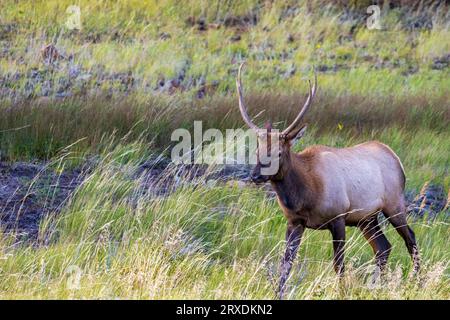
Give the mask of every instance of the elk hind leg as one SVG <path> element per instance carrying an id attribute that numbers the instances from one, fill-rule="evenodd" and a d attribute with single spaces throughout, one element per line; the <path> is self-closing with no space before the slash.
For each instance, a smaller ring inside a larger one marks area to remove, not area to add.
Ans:
<path id="1" fill-rule="evenodd" d="M 383 213 L 387 219 L 396 230 L 403 239 L 413 262 L 413 272 L 416 273 L 420 270 L 420 260 L 419 251 L 414 231 L 410 228 L 407 222 L 406 215 L 406 210 L 403 201 L 401 204 L 396 206 L 383 208 Z"/>
<path id="2" fill-rule="evenodd" d="M 391 250 L 391 245 L 381 229 L 378 222 L 378 218 L 379 217 L 375 216 L 363 222 L 360 226 L 361 231 L 371 246 L 374 252 L 377 267 L 379 268 L 381 272 L 385 269 Z"/>

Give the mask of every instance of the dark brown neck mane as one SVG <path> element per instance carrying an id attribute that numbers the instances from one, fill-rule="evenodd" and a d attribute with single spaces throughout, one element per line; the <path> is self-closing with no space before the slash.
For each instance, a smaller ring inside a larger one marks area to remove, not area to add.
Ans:
<path id="1" fill-rule="evenodd" d="M 282 179 L 271 180 L 271 184 L 280 200 L 287 209 L 292 211 L 309 210 L 313 207 L 316 201 L 316 197 L 320 194 L 321 182 L 312 169 L 312 155 L 308 154 L 299 154 L 290 152 L 280 168 L 283 172 Z"/>

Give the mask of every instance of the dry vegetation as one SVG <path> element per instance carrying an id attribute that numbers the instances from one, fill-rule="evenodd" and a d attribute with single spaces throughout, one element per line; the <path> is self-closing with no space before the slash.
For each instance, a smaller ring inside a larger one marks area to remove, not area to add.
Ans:
<path id="1" fill-rule="evenodd" d="M 142 192 L 142 179 L 136 178 L 136 168 L 149 157 L 169 154 L 171 132 L 178 127 L 192 128 L 194 120 L 203 120 L 203 128 L 234 128 L 243 126 L 237 107 L 233 84 L 238 65 L 243 59 L 248 61 L 245 79 L 247 105 L 259 124 L 271 119 L 279 127 L 293 119 L 303 101 L 312 64 L 317 68 L 319 87 L 318 97 L 308 117 L 309 133 L 295 148 L 299 150 L 314 143 L 341 147 L 372 139 L 387 143 L 399 154 L 406 168 L 408 192 L 416 192 L 428 180 L 450 189 L 450 144 L 450 12 L 444 1 L 393 1 L 382 6 L 383 30 L 367 30 L 365 8 L 373 1 L 328 2 L 316 0 L 304 3 L 263 1 L 194 1 L 184 6 L 175 1 L 5 1 L 1 2 L 0 19 L 0 161 L 47 161 L 52 171 L 61 172 L 79 166 L 95 156 L 95 164 L 66 206 L 42 221 L 36 243 L 18 243 L 19 236 L 7 229 L 0 238 L 0 298 L 273 298 L 277 263 L 282 250 L 285 224 L 275 200 L 256 188 L 233 185 L 182 182 L 176 192 L 162 198 Z M 423 255 L 424 268 L 417 279 L 409 279 L 410 259 L 401 239 L 391 227 L 383 226 L 394 248 L 387 278 L 379 283 L 370 283 L 373 254 L 358 230 L 349 231 L 347 262 L 350 268 L 343 284 L 338 282 L 331 267 L 331 237 L 325 232 L 307 232 L 290 284 L 289 299 L 449 299 L 449 284 L 448 215 L 444 212 L 434 221 L 417 220 L 412 223 Z M 74 4 L 81 7 L 82 30 L 68 30 L 65 26 L 67 6 Z M 40 50 L 51 42 L 60 56 Z M 70 286 L 78 269 L 81 273 L 79 286 Z"/>

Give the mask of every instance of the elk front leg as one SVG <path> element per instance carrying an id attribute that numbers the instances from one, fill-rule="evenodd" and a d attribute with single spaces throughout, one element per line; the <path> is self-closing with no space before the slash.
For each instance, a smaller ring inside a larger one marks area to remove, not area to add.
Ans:
<path id="1" fill-rule="evenodd" d="M 293 260 L 295 259 L 296 253 L 300 244 L 301 238 L 304 231 L 304 224 L 299 222 L 293 223 L 289 222 L 286 233 L 286 248 L 284 256 L 282 260 L 281 267 L 281 274 L 279 286 L 279 298 L 282 299 L 284 294 L 285 286 L 288 277 L 292 267 Z"/>
<path id="2" fill-rule="evenodd" d="M 341 276 L 344 272 L 344 256 L 345 234 L 345 218 L 338 218 L 329 223 L 329 230 L 331 231 L 333 239 L 334 259 L 334 268 L 337 274 Z"/>

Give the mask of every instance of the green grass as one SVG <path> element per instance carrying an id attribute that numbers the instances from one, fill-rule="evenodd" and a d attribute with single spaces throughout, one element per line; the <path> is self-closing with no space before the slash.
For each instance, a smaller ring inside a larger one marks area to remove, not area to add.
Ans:
<path id="1" fill-rule="evenodd" d="M 399 9 L 383 10 L 384 31 L 368 30 L 365 26 L 365 21 L 339 20 L 344 9 L 338 6 L 323 6 L 317 2 L 312 4 L 312 11 L 305 4 L 291 3 L 262 3 L 252 0 L 241 2 L 225 1 L 195 2 L 182 6 L 173 1 L 94 2 L 90 1 L 38 1 L 17 3 L 9 0 L 4 2 L 0 16 L 0 22 L 6 26 L 0 37 L 12 53 L 0 56 L 0 71 L 5 74 L 24 72 L 33 68 L 43 71 L 50 69 L 43 64 L 40 51 L 44 44 L 53 43 L 68 55 L 73 54 L 73 63 L 81 66 L 84 72 L 91 74 L 91 79 L 80 81 L 83 85 L 75 86 L 74 92 L 84 91 L 84 86 L 98 91 L 95 81 L 105 74 L 131 71 L 136 81 L 136 89 L 142 94 L 151 94 L 160 79 L 170 80 L 184 70 L 185 78 L 183 82 L 192 97 L 201 86 L 200 79 L 204 79 L 207 85 L 218 81 L 217 93 L 226 94 L 234 90 L 234 78 L 240 60 L 248 60 L 249 82 L 258 89 L 284 91 L 299 90 L 301 78 L 310 75 L 311 66 L 338 66 L 337 72 L 327 72 L 321 83 L 322 90 L 338 94 L 347 93 L 369 95 L 384 94 L 394 91 L 400 95 L 421 94 L 436 95 L 448 90 L 450 86 L 448 70 L 432 70 L 433 60 L 450 53 L 448 11 L 445 7 L 411 12 Z M 429 10 L 435 24 L 431 30 L 408 31 L 402 24 L 406 16 L 413 17 L 423 13 Z M 74 4 L 80 6 L 82 27 L 80 31 L 69 31 L 65 25 L 67 19 L 66 8 Z M 66 62 L 61 62 L 59 67 L 53 68 L 47 78 L 56 81 L 67 76 Z M 210 27 L 205 31 L 198 31 L 198 25 L 186 22 L 190 19 L 204 19 L 206 25 L 221 24 L 220 29 Z M 116 89 L 121 86 L 116 80 L 102 82 L 101 89 Z M 27 89 L 27 81 L 23 79 L 14 85 L 19 90 Z M 30 95 L 40 95 L 42 87 L 28 88 Z M 291 6 L 299 8 L 293 16 L 285 14 Z M 253 24 L 243 18 L 255 16 L 257 23 Z M 229 40 L 237 33 L 242 39 L 236 42 Z M 171 34 L 169 39 L 161 39 L 161 33 Z M 230 19 L 237 19 L 237 25 L 227 24 Z M 364 5 L 355 11 L 362 15 Z M 294 66 L 296 74 L 286 72 Z M 411 68 L 417 68 L 416 73 L 408 74 Z M 294 41 L 287 41 L 290 35 Z"/>
<path id="2" fill-rule="evenodd" d="M 283 249 L 284 219 L 276 201 L 265 197 L 262 189 L 229 185 L 183 187 L 166 198 L 155 198 L 139 195 L 139 180 L 130 181 L 129 176 L 138 157 L 123 162 L 124 155 L 131 153 L 139 154 L 139 144 L 120 148 L 108 155 L 77 191 L 74 197 L 60 215 L 43 221 L 37 247 L 14 245 L 5 236 L 0 244 L 0 298 L 123 298 L 140 299 L 144 298 L 249 299 L 270 299 L 275 297 L 273 283 L 276 279 L 275 269 Z M 289 281 L 288 297 L 302 299 L 449 299 L 449 251 L 444 249 L 449 228 L 447 220 L 440 218 L 432 222 L 410 221 L 418 239 L 424 268 L 417 279 L 407 278 L 412 264 L 402 240 L 392 227 L 386 225 L 384 229 L 393 246 L 388 275 L 381 284 L 371 286 L 370 275 L 373 270 L 373 253 L 358 229 L 347 228 L 346 260 L 349 271 L 341 284 L 332 270 L 332 246 L 330 234 L 326 231 L 306 231 L 292 277 Z M 80 271 L 79 284 L 76 274 Z"/>
<path id="3" fill-rule="evenodd" d="M 0 299 L 43 298 L 123 298 L 275 299 L 276 269 L 284 247 L 285 220 L 277 203 L 258 188 L 218 184 L 186 185 L 167 197 L 142 196 L 140 181 L 130 178 L 139 162 L 159 153 L 169 154 L 171 131 L 180 127 L 192 129 L 194 120 L 202 120 L 204 128 L 242 128 L 243 122 L 238 111 L 234 83 L 238 65 L 243 60 L 248 62 L 243 76 L 246 102 L 258 125 L 270 119 L 279 129 L 295 117 L 303 102 L 313 65 L 318 69 L 319 92 L 311 111 L 307 114 L 308 132 L 294 149 L 298 151 L 312 144 L 344 147 L 370 140 L 378 140 L 389 145 L 401 157 L 407 176 L 407 189 L 417 191 L 428 180 L 450 188 L 450 75 L 448 67 L 438 71 L 434 66 L 435 60 L 450 53 L 449 11 L 446 7 L 424 8 L 418 12 L 402 8 L 382 9 L 382 31 L 367 30 L 364 20 L 357 22 L 340 18 L 345 8 L 318 0 L 309 3 L 256 1 L 196 1 L 181 5 L 176 1 L 5 1 L 0 6 L 0 92 L 10 92 L 0 98 L 0 160 L 48 160 L 57 172 L 83 163 L 92 155 L 100 161 L 59 214 L 51 215 L 41 222 L 37 243 L 17 243 L 14 234 L 5 233 L 0 236 Z M 325 231 L 306 231 L 288 288 L 288 299 L 450 299 L 448 235 L 450 230 L 447 218 L 443 214 L 434 221 L 410 221 L 417 237 L 422 256 L 423 268 L 417 279 L 409 279 L 411 261 L 402 240 L 391 226 L 382 226 L 393 246 L 387 277 L 380 284 L 370 285 L 370 275 L 373 270 L 373 253 L 357 229 L 347 228 L 346 260 L 348 273 L 340 282 L 333 272 L 331 235 Z M 46 43 L 54 43 L 60 52 L 74 56 L 71 62 L 63 60 L 51 66 L 44 64 L 40 51 Z M 82 30 L 70 31 L 65 26 L 67 6 L 76 4 L 81 8 Z M 430 14 L 434 28 L 411 30 L 403 23 L 422 14 Z M 172 79 L 183 73 L 182 88 L 172 93 L 155 90 L 159 81 Z M 352 13 L 364 13 L 370 1 L 351 1 Z M 71 83 L 71 97 L 62 99 L 54 96 L 67 82 Z M 130 72 L 135 84 L 130 88 L 114 75 Z M 72 80 L 67 74 L 74 65 L 79 66 L 83 77 Z M 38 84 L 29 79 L 34 71 L 44 78 Z M 42 97 L 47 82 L 54 84 L 48 97 Z M 199 30 L 198 19 L 204 19 L 207 31 Z M 206 89 L 206 97 L 198 99 L 198 91 Z M 236 34 L 242 38 L 238 41 L 231 41 Z"/>
<path id="4" fill-rule="evenodd" d="M 142 141 L 148 144 L 149 152 L 161 152 L 169 156 L 168 148 L 175 143 L 170 141 L 171 131 L 181 127 L 192 130 L 194 120 L 203 122 L 203 129 L 218 128 L 224 132 L 229 128 L 240 128 L 243 123 L 237 107 L 235 97 L 216 97 L 195 101 L 187 101 L 178 97 L 149 99 L 144 102 L 135 97 L 108 100 L 102 96 L 91 100 L 77 98 L 53 104 L 41 104 L 37 102 L 26 102 L 1 110 L 0 127 L 0 148 L 3 157 L 10 161 L 36 158 L 51 159 L 56 156 L 63 155 L 70 151 L 74 166 L 82 162 L 84 158 L 108 152 L 119 143 L 130 143 Z M 449 174 L 450 160 L 446 151 L 450 149 L 450 113 L 446 105 L 447 97 L 432 98 L 414 97 L 403 98 L 389 97 L 370 98 L 358 96 L 339 97 L 323 94 L 318 97 L 307 118 L 309 134 L 301 141 L 300 150 L 310 145 L 317 144 L 339 147 L 349 146 L 369 140 L 378 140 L 389 145 L 400 157 L 406 169 L 408 189 L 419 189 L 425 181 L 432 180 L 448 188 L 450 184 Z M 258 124 L 270 119 L 280 128 L 295 116 L 304 98 L 297 95 L 263 94 L 247 94 L 247 101 L 253 114 L 263 112 L 258 119 Z"/>

